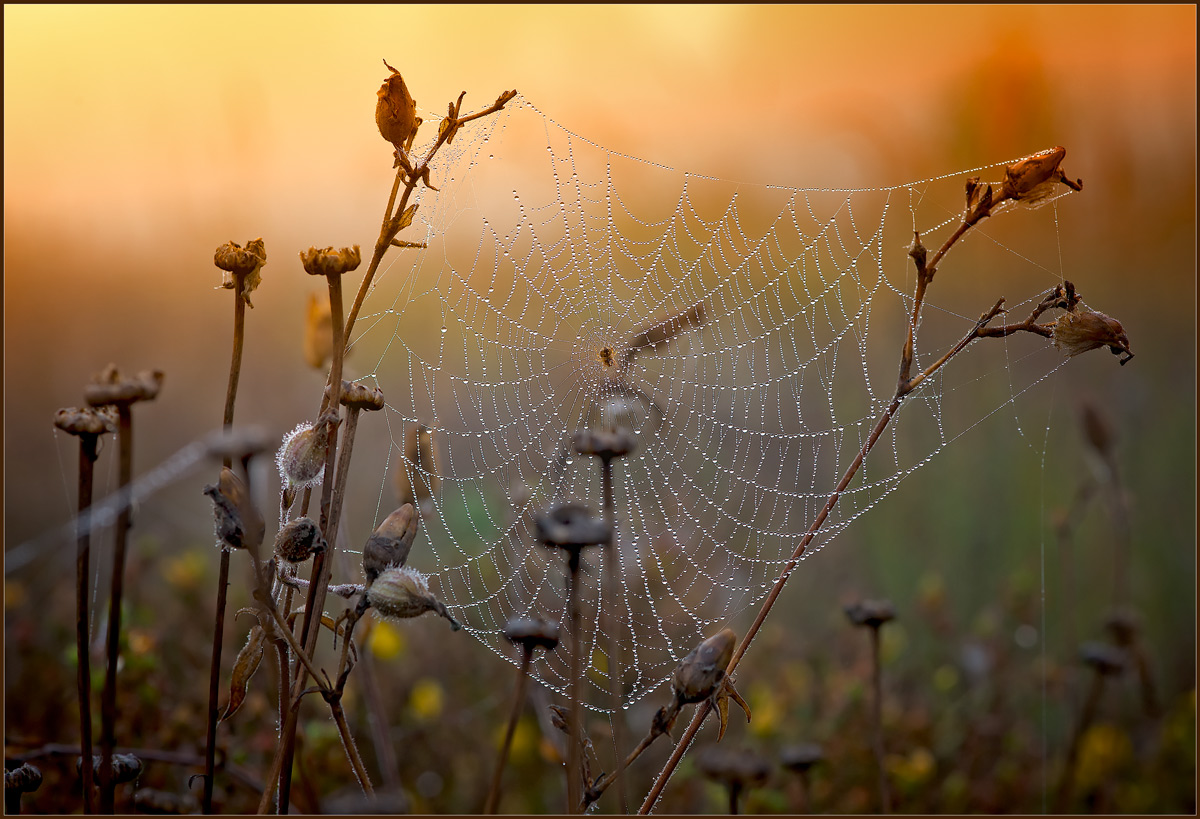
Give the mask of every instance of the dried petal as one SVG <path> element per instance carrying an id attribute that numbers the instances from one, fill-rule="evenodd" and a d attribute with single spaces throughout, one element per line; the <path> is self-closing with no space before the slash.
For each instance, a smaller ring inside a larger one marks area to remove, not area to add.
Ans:
<path id="1" fill-rule="evenodd" d="M 1102 313 L 1091 311 L 1064 312 L 1053 325 L 1053 340 L 1056 347 L 1070 357 L 1101 347 L 1107 346 L 1114 355 L 1125 355 L 1120 364 L 1125 364 L 1133 357 L 1126 334 L 1120 322 Z"/>
<path id="2" fill-rule="evenodd" d="M 400 508 L 394 511 L 384 520 L 370 537 L 363 549 L 363 564 L 368 586 L 371 585 L 386 569 L 404 567 L 418 530 L 418 518 L 412 504 L 405 504 Z"/>
<path id="3" fill-rule="evenodd" d="M 409 92 L 401 74 L 384 62 L 392 73 L 383 83 L 377 93 L 376 121 L 378 129 L 385 140 L 391 143 L 402 153 L 406 142 L 415 130 L 416 124 L 415 101 Z"/>
<path id="4" fill-rule="evenodd" d="M 256 623 L 250 630 L 247 641 L 236 658 L 231 679 L 230 697 L 226 708 L 219 720 L 223 721 L 228 720 L 240 709 L 246 698 L 248 685 L 263 658 L 265 647 L 265 633 L 262 627 Z"/>
<path id="5" fill-rule="evenodd" d="M 355 270 L 361 263 L 360 247 L 355 245 L 351 248 L 342 248 L 336 251 L 331 247 L 321 248 L 310 247 L 307 251 L 303 251 L 299 254 L 304 270 L 311 275 L 336 276 Z"/>

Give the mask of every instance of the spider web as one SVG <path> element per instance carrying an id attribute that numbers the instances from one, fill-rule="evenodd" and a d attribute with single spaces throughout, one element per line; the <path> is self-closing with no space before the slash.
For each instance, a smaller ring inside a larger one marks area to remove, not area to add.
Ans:
<path id="1" fill-rule="evenodd" d="M 466 127 L 434 162 L 436 191 L 422 190 L 417 218 L 405 239 L 426 241 L 428 249 L 404 251 L 380 274 L 356 328 L 355 357 L 387 395 L 388 474 L 380 488 L 380 518 L 394 507 L 400 482 L 424 496 L 422 533 L 411 562 L 432 574 L 437 592 L 470 633 L 511 662 L 514 656 L 502 633 L 510 616 L 542 616 L 566 623 L 565 558 L 537 542 L 535 517 L 558 499 L 581 500 L 601 511 L 601 463 L 570 450 L 575 430 L 616 418 L 635 429 L 637 449 L 613 463 L 619 587 L 606 589 L 600 549 L 585 551 L 581 590 L 583 699 L 597 711 L 608 708 L 608 643 L 602 627 L 615 628 L 622 647 L 624 703 L 634 703 L 661 684 L 696 643 L 763 599 L 893 395 L 915 274 L 905 252 L 916 228 L 932 251 L 957 227 L 965 177 L 1003 178 L 1000 164 L 890 188 L 815 190 L 741 184 L 687 173 L 604 148 L 564 128 L 519 96 L 501 114 Z M 977 362 L 964 385 L 935 378 L 910 397 L 806 552 L 815 553 L 966 429 L 1011 401 L 1055 368 L 1060 358 L 1039 358 L 1026 382 L 1016 382 L 1011 359 L 1030 354 L 1005 340 L 997 361 L 966 351 Z M 990 305 L 968 300 L 960 311 L 928 303 L 920 332 L 916 366 L 931 364 Z M 1000 379 L 1003 397 L 951 430 L 946 402 L 982 378 Z M 562 649 L 537 657 L 532 672 L 554 691 L 566 691 L 569 659 Z M 1060 278 L 988 234 L 983 243 L 1040 275 L 1042 291 Z"/>

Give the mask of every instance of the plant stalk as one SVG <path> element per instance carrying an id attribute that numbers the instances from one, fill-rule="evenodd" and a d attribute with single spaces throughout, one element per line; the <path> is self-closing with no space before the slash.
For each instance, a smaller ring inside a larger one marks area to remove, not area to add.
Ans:
<path id="1" fill-rule="evenodd" d="M 602 478 L 604 511 L 611 533 L 604 547 L 605 573 L 605 585 L 609 590 L 609 606 L 602 605 L 601 614 L 604 632 L 608 635 L 609 683 L 612 712 L 612 735 L 615 757 L 617 761 L 614 784 L 617 790 L 621 815 L 628 814 L 628 802 L 622 775 L 625 765 L 620 762 L 620 750 L 624 745 L 623 714 L 623 665 L 621 653 L 621 644 L 614 625 L 618 620 L 611 608 L 617 606 L 621 598 L 617 592 L 619 577 L 616 538 L 615 504 L 613 490 L 613 474 L 612 458 L 606 457 L 602 459 Z"/>
<path id="2" fill-rule="evenodd" d="M 880 627 L 876 625 L 870 628 L 871 645 L 873 703 L 872 703 L 873 749 L 878 768 L 878 779 L 880 803 L 880 813 L 885 814 L 890 813 L 890 802 L 885 761 L 882 727 L 882 682 L 880 648 Z"/>
<path id="3" fill-rule="evenodd" d="M 522 646 L 522 658 L 513 700 L 513 706 L 500 753 L 493 774 L 483 813 L 488 815 L 495 814 L 500 796 L 502 776 L 518 721 L 523 709 L 532 654 L 532 646 Z"/>
<path id="4" fill-rule="evenodd" d="M 91 525 L 89 516 L 85 514 L 92 504 L 94 465 L 98 457 L 97 448 L 98 435 L 81 435 L 80 440 L 78 495 L 79 523 L 77 547 L 76 622 L 77 650 L 77 680 L 80 726 L 80 757 L 88 763 L 81 766 L 85 814 L 92 814 L 95 810 L 93 786 L 94 772 L 92 748 L 92 738 L 90 661 L 89 598 Z"/>
<path id="5" fill-rule="evenodd" d="M 582 647 L 580 615 L 578 603 L 581 550 L 575 547 L 569 551 L 568 576 L 568 610 L 571 639 L 569 693 L 571 719 L 567 766 L 567 813 L 576 813 L 581 800 L 582 768 L 581 762 L 582 726 L 582 709 L 579 699 L 578 682 Z"/>

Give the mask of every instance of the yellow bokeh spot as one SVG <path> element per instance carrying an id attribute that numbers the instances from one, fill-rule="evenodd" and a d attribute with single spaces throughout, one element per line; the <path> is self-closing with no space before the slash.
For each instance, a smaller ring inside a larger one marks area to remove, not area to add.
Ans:
<path id="1" fill-rule="evenodd" d="M 149 654 L 155 649 L 155 641 L 152 635 L 147 631 L 140 629 L 130 629 L 128 633 L 128 643 L 130 651 L 137 656 L 141 656 Z"/>
<path id="2" fill-rule="evenodd" d="M 377 620 L 368 639 L 368 647 L 373 656 L 381 660 L 393 660 L 403 655 L 406 649 L 406 639 L 404 635 L 396 626 L 385 620 Z"/>
<path id="3" fill-rule="evenodd" d="M 946 664 L 936 669 L 933 675 L 933 683 L 935 687 L 939 692 L 944 693 L 948 692 L 954 688 L 959 680 L 959 674 L 957 670 L 954 666 Z"/>
<path id="4" fill-rule="evenodd" d="M 19 582 L 5 579 L 4 584 L 4 606 L 5 610 L 12 610 L 21 607 L 27 598 L 27 594 L 24 585 Z"/>
<path id="5" fill-rule="evenodd" d="M 563 760 L 553 742 L 547 737 L 543 735 L 540 740 L 538 747 L 541 755 L 544 760 L 553 764 L 561 764 Z"/>
<path id="6" fill-rule="evenodd" d="M 409 705 L 415 715 L 422 721 L 434 720 L 442 714 L 444 703 L 444 693 L 440 683 L 433 679 L 425 678 L 418 681 L 411 692 Z"/>
<path id="7" fill-rule="evenodd" d="M 1099 723 L 1090 727 L 1084 735 L 1081 742 L 1077 773 L 1080 790 L 1085 792 L 1108 780 L 1122 765 L 1129 761 L 1132 755 L 1132 745 L 1128 735 L 1114 725 L 1107 723 Z"/>
<path id="8" fill-rule="evenodd" d="M 936 771 L 936 760 L 931 751 L 923 747 L 919 747 L 906 755 L 889 755 L 886 762 L 887 768 L 900 786 L 906 788 L 912 788 L 925 784 L 931 779 Z"/>
<path id="9" fill-rule="evenodd" d="M 163 571 L 168 584 L 178 590 L 187 590 L 197 588 L 204 576 L 206 565 L 205 555 L 201 550 L 193 549 L 175 557 L 167 562 Z"/>
<path id="10" fill-rule="evenodd" d="M 774 689 L 767 685 L 760 684 L 753 687 L 747 700 L 751 710 L 752 718 L 749 724 L 749 729 L 752 734 L 760 737 L 773 734 L 782 717 L 782 708 Z M 744 724 L 745 715 L 741 708 L 731 699 L 730 706 L 729 721 L 731 725 L 736 722 Z"/>

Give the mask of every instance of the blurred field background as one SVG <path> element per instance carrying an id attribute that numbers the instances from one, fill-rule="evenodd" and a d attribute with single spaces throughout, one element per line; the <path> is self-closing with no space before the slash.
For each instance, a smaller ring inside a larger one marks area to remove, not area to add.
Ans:
<path id="1" fill-rule="evenodd" d="M 1056 210 L 1062 267 L 1092 307 L 1120 318 L 1138 357 L 1123 368 L 1102 351 L 1082 357 L 954 443 L 833 544 L 803 564 L 737 675 L 756 717 L 726 738 L 769 754 L 801 739 L 824 743 L 829 762 L 813 775 L 813 807 L 838 813 L 875 810 L 866 719 L 867 638 L 847 626 L 839 606 L 861 597 L 890 597 L 901 616 L 885 633 L 886 726 L 899 810 L 1041 812 L 1052 789 L 1088 680 L 1075 658 L 1079 641 L 1101 638 L 1113 591 L 1114 518 L 1103 495 L 1082 512 L 1068 549 L 1053 528 L 1092 468 L 1078 408 L 1089 400 L 1111 423 L 1134 531 L 1129 579 L 1166 716 L 1151 725 L 1129 674 L 1108 691 L 1075 811 L 1195 811 L 1196 48 L 1195 7 L 207 7 L 5 6 L 4 525 L 6 553 L 68 520 L 74 506 L 75 442 L 52 431 L 53 411 L 80 403 L 87 378 L 108 364 L 167 372 L 161 398 L 136 412 L 135 472 L 144 472 L 219 423 L 228 364 L 229 304 L 211 260 L 217 244 L 263 236 L 270 257 L 251 312 L 237 418 L 283 433 L 313 410 L 323 378 L 304 366 L 300 344 L 309 282 L 295 255 L 311 245 L 372 245 L 391 178 L 390 153 L 371 120 L 384 57 L 401 71 L 428 121 L 464 88 L 471 111 L 511 87 L 570 129 L 614 150 L 720 178 L 798 186 L 878 187 L 948 173 L 1066 145 L 1066 172 L 1086 185 Z M 139 508 L 131 553 L 123 744 L 201 752 L 214 569 L 207 474 L 195 473 Z M 438 624 L 418 619 L 369 638 L 402 749 L 401 777 L 414 811 L 475 812 L 481 803 L 515 672 L 468 637 L 448 641 Z M 63 539 L 5 578 L 6 753 L 76 738 L 73 686 L 73 543 Z M 561 780 L 532 717 L 522 724 L 503 810 L 560 811 Z M 314 705 L 300 760 L 313 792 L 295 796 L 300 808 L 351 782 L 332 726 Z M 272 732 L 269 686 L 257 679 L 257 698 L 221 733 L 231 761 L 260 777 Z M 723 799 L 687 762 L 666 793 L 663 811 L 719 811 Z M 770 786 L 750 794 L 747 811 L 794 809 L 794 785 L 780 769 Z M 380 488 L 369 478 L 349 506 L 353 540 L 367 536 Z M 45 787 L 25 803 L 38 813 L 76 810 L 69 788 Z M 151 764 L 143 783 L 182 792 L 191 768 Z M 630 791 L 639 798 L 668 751 L 665 741 L 637 765 Z M 221 797 L 225 811 L 253 809 L 252 790 L 234 782 Z M 990 300 L 1006 293 L 945 280 L 937 284 Z M 225 662 L 231 663 L 247 624 L 230 622 Z M 990 393 L 972 410 L 980 418 L 1008 397 Z M 661 702 L 630 713 L 634 733 Z M 248 598 L 235 561 L 233 606 Z M 113 461 L 102 456 L 100 481 L 115 482 Z M 365 729 L 357 732 L 374 771 Z"/>

